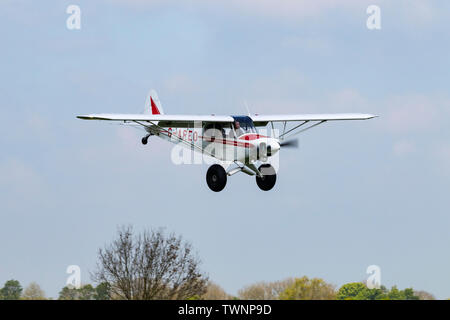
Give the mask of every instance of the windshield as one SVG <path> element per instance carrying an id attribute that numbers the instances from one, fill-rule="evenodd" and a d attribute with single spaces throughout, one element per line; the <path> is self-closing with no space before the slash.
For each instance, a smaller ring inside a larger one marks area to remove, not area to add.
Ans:
<path id="1" fill-rule="evenodd" d="M 233 115 L 234 121 L 233 127 L 236 132 L 237 136 L 238 136 L 249 133 L 256 133 L 256 130 L 253 124 L 253 122 L 251 118 L 247 116 L 234 116 Z"/>

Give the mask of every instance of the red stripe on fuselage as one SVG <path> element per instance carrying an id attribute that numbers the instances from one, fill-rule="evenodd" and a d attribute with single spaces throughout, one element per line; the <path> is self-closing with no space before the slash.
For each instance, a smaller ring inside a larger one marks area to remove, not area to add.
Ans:
<path id="1" fill-rule="evenodd" d="M 204 141 L 213 143 L 220 143 L 230 145 L 247 148 L 253 148 L 256 146 L 252 144 L 245 142 L 241 142 L 237 140 L 232 139 L 232 140 L 217 138 L 211 139 L 213 138 L 209 137 L 200 136 L 198 137 Z M 161 128 L 160 132 L 162 132 L 167 133 L 167 134 L 170 139 L 172 135 L 173 135 L 183 140 L 185 140 L 175 132 L 170 131 L 166 129 Z M 259 137 L 263 137 L 265 136 L 261 136 Z"/>
<path id="2" fill-rule="evenodd" d="M 269 138 L 266 136 L 261 135 L 257 134 L 252 133 L 248 134 L 245 134 L 239 137 L 240 140 L 248 140 L 246 141 L 254 140 L 262 138 Z"/>
<path id="3" fill-rule="evenodd" d="M 201 136 L 200 138 L 205 141 L 210 142 L 219 143 L 241 147 L 250 148 L 255 147 L 253 144 L 245 142 L 240 142 L 236 140 L 231 140 L 216 138 L 207 137 Z"/>

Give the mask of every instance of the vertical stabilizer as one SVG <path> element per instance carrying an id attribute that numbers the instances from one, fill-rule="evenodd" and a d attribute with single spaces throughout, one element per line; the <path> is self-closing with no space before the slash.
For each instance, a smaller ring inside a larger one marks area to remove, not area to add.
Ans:
<path id="1" fill-rule="evenodd" d="M 144 114 L 164 114 L 160 101 L 156 92 L 156 91 L 152 89 L 147 96 L 145 103 L 145 105 Z"/>

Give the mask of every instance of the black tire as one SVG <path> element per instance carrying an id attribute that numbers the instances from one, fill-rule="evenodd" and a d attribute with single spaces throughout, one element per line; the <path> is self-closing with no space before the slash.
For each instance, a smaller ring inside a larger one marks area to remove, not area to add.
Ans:
<path id="1" fill-rule="evenodd" d="M 141 141 L 143 145 L 146 145 L 148 142 L 148 137 L 143 137 Z"/>
<path id="2" fill-rule="evenodd" d="M 271 190 L 274 186 L 276 182 L 276 173 L 274 168 L 269 164 L 264 164 L 259 167 L 259 171 L 263 174 L 263 177 L 256 176 L 256 182 L 259 188 L 264 191 L 268 191 Z"/>
<path id="3" fill-rule="evenodd" d="M 215 164 L 208 169 L 206 176 L 206 179 L 208 186 L 211 190 L 215 192 L 219 192 L 223 190 L 225 188 L 227 181 L 227 175 L 225 170 L 221 165 Z"/>

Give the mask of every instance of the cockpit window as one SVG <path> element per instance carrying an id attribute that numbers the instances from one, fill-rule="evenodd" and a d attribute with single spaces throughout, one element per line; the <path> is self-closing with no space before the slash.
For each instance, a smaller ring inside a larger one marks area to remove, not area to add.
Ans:
<path id="1" fill-rule="evenodd" d="M 206 125 L 205 125 L 203 129 L 204 131 L 204 135 L 205 137 L 209 137 L 224 138 L 228 136 L 232 130 L 231 124 L 229 123 L 210 123 Z"/>
<path id="2" fill-rule="evenodd" d="M 256 130 L 254 126 L 253 122 L 251 118 L 246 116 L 233 116 L 234 120 L 233 127 L 236 133 L 237 137 L 238 137 L 244 134 L 251 133 L 256 133 Z"/>

